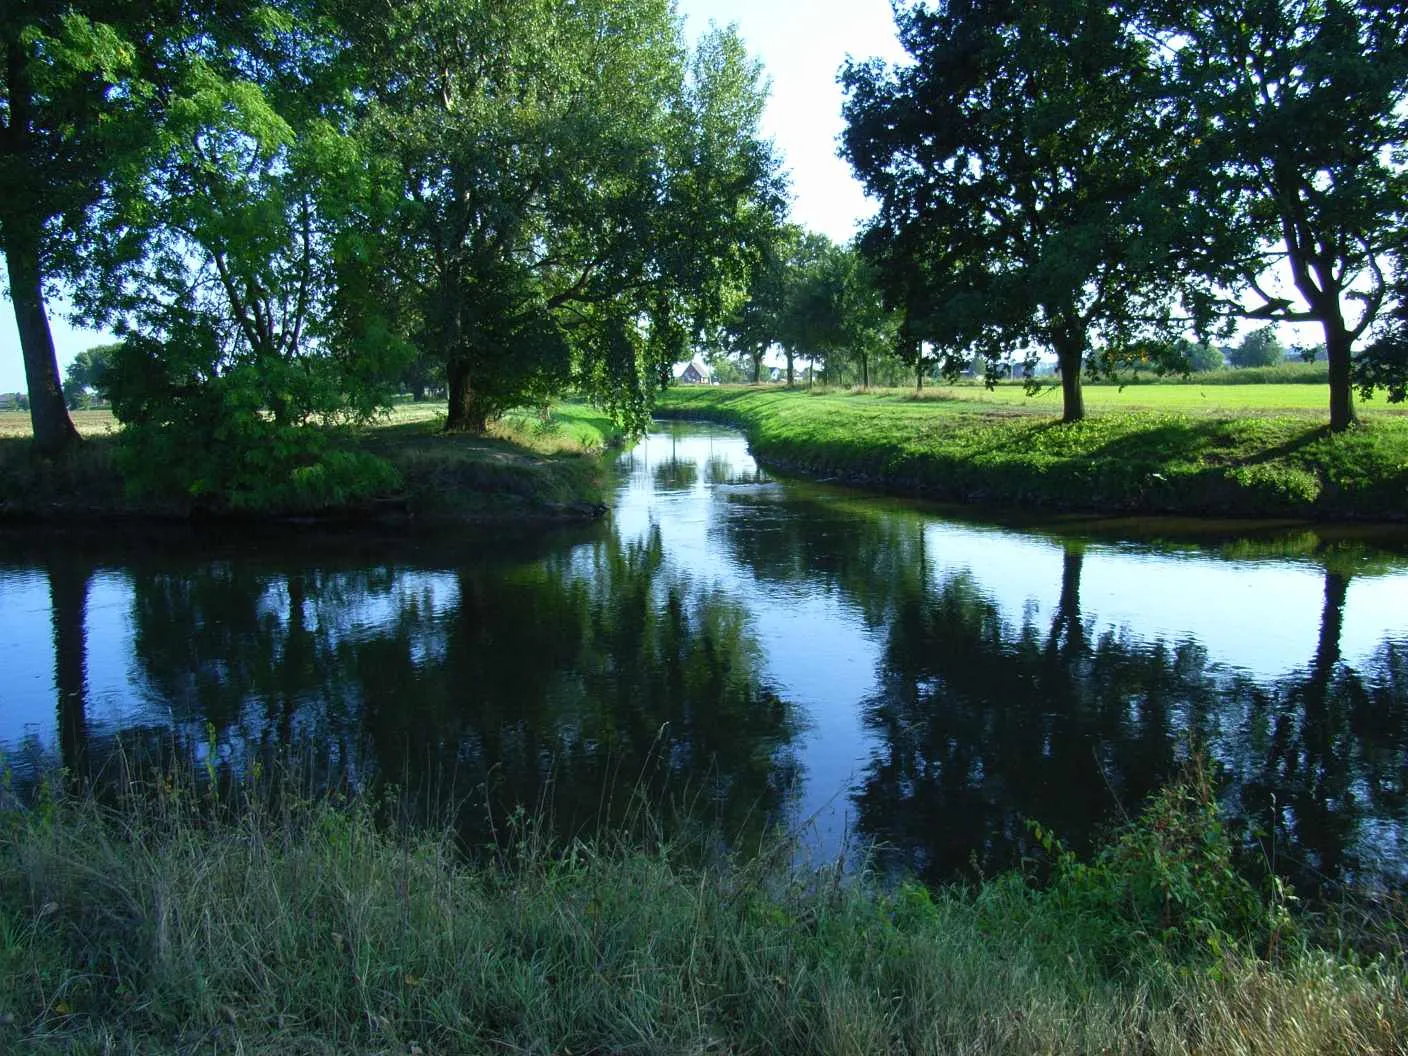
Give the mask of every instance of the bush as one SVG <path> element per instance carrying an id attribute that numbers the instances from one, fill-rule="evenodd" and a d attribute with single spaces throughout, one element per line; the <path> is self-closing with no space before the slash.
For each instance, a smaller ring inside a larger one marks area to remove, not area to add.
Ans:
<path id="1" fill-rule="evenodd" d="M 387 462 L 370 454 L 332 450 L 329 432 L 309 424 L 310 409 L 319 403 L 306 374 L 290 366 L 280 384 L 271 381 L 269 370 L 244 363 L 219 373 L 211 365 L 218 359 L 212 340 L 197 333 L 163 343 L 131 337 L 120 346 L 107 377 L 115 413 L 125 425 L 118 438 L 117 463 L 132 497 L 183 502 L 202 509 L 274 512 L 306 512 L 363 500 L 397 488 L 398 475 Z M 279 391 L 271 400 L 270 385 Z"/>
<path id="2" fill-rule="evenodd" d="M 1050 880 L 1043 888 L 1014 891 L 1028 882 L 1015 874 L 992 886 L 999 895 L 988 906 L 1006 917 L 1026 912 L 1030 929 L 1044 938 L 1053 957 L 1086 960 L 1100 973 L 1138 972 L 1157 964 L 1218 973 L 1228 957 L 1253 958 L 1277 953 L 1291 929 L 1290 894 L 1274 877 L 1265 896 L 1238 870 L 1232 844 L 1219 813 L 1212 783 L 1200 758 L 1194 757 L 1179 780 L 1156 795 L 1136 821 L 1128 824 L 1090 861 L 1081 861 L 1040 825 L 1032 823 L 1033 832 L 1052 860 Z"/>

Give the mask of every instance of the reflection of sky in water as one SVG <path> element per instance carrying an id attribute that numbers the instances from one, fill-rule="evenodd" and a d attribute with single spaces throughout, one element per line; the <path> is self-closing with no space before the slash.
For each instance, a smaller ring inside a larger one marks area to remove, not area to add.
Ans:
<path id="1" fill-rule="evenodd" d="M 659 528 L 669 562 L 698 581 L 723 587 L 749 611 L 766 656 L 765 673 L 784 698 L 799 708 L 804 725 L 801 759 L 806 777 L 797 816 L 814 822 L 822 845 L 830 847 L 850 823 L 849 788 L 872 754 L 872 736 L 862 725 L 858 704 L 877 690 L 876 673 L 884 646 L 839 591 L 826 591 L 813 582 L 763 583 L 731 557 L 720 536 L 724 505 L 731 495 L 776 496 L 776 517 L 787 518 L 788 490 L 779 484 L 709 485 L 702 471 L 689 489 L 656 489 L 654 472 L 663 462 L 691 462 L 700 467 L 728 460 L 737 476 L 755 475 L 757 467 L 741 437 L 728 431 L 690 423 L 685 435 L 653 434 L 622 461 L 631 468 L 612 515 L 622 540 L 642 539 L 653 525 Z M 1325 571 L 1308 560 L 1225 560 L 1190 549 L 1162 553 L 1149 547 L 1089 544 L 1081 567 L 1080 612 L 1096 637 L 1109 630 L 1148 642 L 1200 642 L 1213 665 L 1269 682 L 1304 669 L 1315 654 L 1324 600 Z M 1059 605 L 1065 549 L 1058 542 L 1006 529 L 976 527 L 933 519 L 922 533 L 932 582 L 967 572 L 1011 626 L 1051 620 Z M 1354 666 L 1374 656 L 1386 638 L 1408 638 L 1408 570 L 1383 576 L 1351 580 L 1341 640 L 1343 661 Z M 766 502 L 747 511 L 750 518 L 772 517 L 774 505 Z M 914 512 L 898 511 L 880 516 L 916 517 Z"/>
<path id="2" fill-rule="evenodd" d="M 0 571 L 0 745 L 17 744 L 28 737 L 35 737 L 47 749 L 55 744 L 54 667 L 48 579 L 43 573 Z"/>
<path id="3" fill-rule="evenodd" d="M 90 579 L 86 616 L 86 647 L 89 726 L 118 726 L 128 714 L 134 697 L 133 684 L 140 676 L 135 669 L 135 651 L 130 578 L 125 574 L 101 571 Z"/>
<path id="4" fill-rule="evenodd" d="M 1094 545 L 1087 548 L 1081 571 L 1080 603 L 1083 618 L 1093 621 L 1096 635 L 1108 629 L 1127 630 L 1146 641 L 1197 639 L 1215 663 L 1244 670 L 1258 679 L 1275 679 L 1305 666 L 1315 653 L 1324 598 L 1324 570 L 1306 561 L 1228 561 L 1189 552 L 1161 553 L 1142 548 Z M 926 531 L 927 552 L 939 578 L 966 569 L 1009 621 L 1019 625 L 1025 611 L 1038 620 L 1053 615 L 1059 600 L 1064 549 L 1057 543 L 1028 538 L 1019 533 L 934 523 Z M 1341 641 L 1342 660 L 1354 666 L 1376 653 L 1386 637 L 1408 637 L 1408 572 L 1351 580 Z"/>
<path id="5" fill-rule="evenodd" d="M 690 425 L 685 435 L 654 434 L 621 461 L 625 472 L 612 516 L 614 530 L 625 544 L 642 542 L 658 527 L 670 576 L 683 577 L 697 590 L 720 589 L 749 615 L 749 632 L 763 649 L 763 678 L 795 709 L 803 726 L 796 749 L 804 777 L 795 815 L 814 822 L 821 846 L 831 847 L 852 824 L 850 791 L 873 757 L 874 735 L 864 724 L 860 703 L 877 693 L 887 628 L 870 626 L 854 596 L 818 573 L 766 582 L 735 554 L 726 533 L 741 517 L 751 529 L 781 529 L 809 509 L 798 501 L 858 503 L 855 498 L 756 480 L 758 469 L 741 437 L 725 430 Z M 1142 546 L 1089 543 L 1081 567 L 1080 612 L 1097 637 L 1109 629 L 1146 642 L 1199 642 L 1224 675 L 1241 670 L 1262 681 L 1304 670 L 1316 650 L 1325 592 L 1324 570 L 1309 560 L 1228 560 L 1189 547 L 1172 553 Z M 876 499 L 873 514 L 848 511 L 826 530 L 853 531 L 869 516 L 914 528 L 896 535 L 907 546 L 921 538 L 931 584 L 965 573 L 1013 629 L 1028 619 L 1048 628 L 1059 602 L 1065 548 L 1049 538 L 940 520 Z M 446 625 L 461 604 L 459 573 L 372 566 L 362 571 L 322 572 L 311 567 L 301 617 L 327 647 L 373 637 L 412 608 L 426 619 L 409 620 L 409 660 L 422 668 L 445 659 Z M 48 576 L 44 573 L 0 571 L 0 748 L 13 749 L 27 740 L 55 748 L 54 665 Z M 112 728 L 126 721 L 163 721 L 145 702 L 154 696 L 134 655 L 133 586 L 127 572 L 101 570 L 89 582 L 86 618 L 88 717 L 91 728 Z M 1343 661 L 1357 666 L 1376 654 L 1386 638 L 1408 638 L 1408 563 L 1399 572 L 1350 579 L 1341 640 Z M 267 574 L 257 611 L 286 625 L 294 604 L 288 580 L 282 571 Z M 591 543 L 551 559 L 549 566 L 586 581 L 597 580 L 605 550 Z M 261 709 L 247 702 L 240 721 L 248 732 L 268 724 Z M 311 708 L 295 717 L 295 726 L 316 733 L 321 720 Z M 657 478 L 656 468 L 673 461 L 696 469 Z M 1391 825 L 1378 834 L 1388 841 L 1401 835 Z M 564 730 L 564 743 L 575 743 L 579 733 Z"/>

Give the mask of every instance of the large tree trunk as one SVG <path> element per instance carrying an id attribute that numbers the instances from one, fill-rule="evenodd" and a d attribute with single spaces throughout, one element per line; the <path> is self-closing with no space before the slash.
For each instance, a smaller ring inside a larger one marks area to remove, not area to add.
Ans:
<path id="1" fill-rule="evenodd" d="M 786 371 L 787 381 L 787 387 L 792 387 L 794 383 L 794 354 L 790 349 L 786 353 L 786 361 L 787 367 Z"/>
<path id="2" fill-rule="evenodd" d="M 1058 339 L 1055 344 L 1062 384 L 1063 400 L 1062 423 L 1073 423 L 1083 420 L 1085 416 L 1082 386 L 1082 374 L 1084 342 L 1078 338 L 1066 336 Z"/>
<path id="3" fill-rule="evenodd" d="M 1084 546 L 1078 543 L 1068 544 L 1064 552 L 1061 591 L 1047 646 L 1048 656 L 1062 655 L 1073 656 L 1085 649 L 1085 631 L 1080 608 L 1080 583 L 1083 564 Z"/>
<path id="4" fill-rule="evenodd" d="M 70 556 L 59 554 L 52 558 L 49 569 L 58 730 L 61 759 L 71 778 L 82 781 L 87 779 L 89 766 L 88 731 L 86 720 L 86 611 L 90 578 L 89 569 L 78 566 Z"/>
<path id="5" fill-rule="evenodd" d="M 753 375 L 753 384 L 756 385 L 760 383 L 760 378 L 762 354 L 752 355 Z"/>
<path id="6" fill-rule="evenodd" d="M 69 415 L 64 396 L 48 319 L 44 307 L 38 233 L 19 230 L 15 218 L 7 216 L 4 227 L 6 233 L 5 250 L 10 290 L 25 368 L 35 450 L 47 456 L 61 455 L 79 438 Z"/>
<path id="7" fill-rule="evenodd" d="M 1326 342 L 1330 393 L 1330 427 L 1332 432 L 1341 432 L 1358 423 L 1353 396 L 1352 363 L 1351 349 L 1352 339 L 1342 323 L 1337 320 L 1326 320 L 1323 325 Z"/>
<path id="8" fill-rule="evenodd" d="M 467 432 L 482 434 L 487 430 L 487 418 L 481 403 L 476 397 L 468 365 L 461 361 L 452 359 L 447 366 L 448 390 L 449 401 L 445 432 Z"/>

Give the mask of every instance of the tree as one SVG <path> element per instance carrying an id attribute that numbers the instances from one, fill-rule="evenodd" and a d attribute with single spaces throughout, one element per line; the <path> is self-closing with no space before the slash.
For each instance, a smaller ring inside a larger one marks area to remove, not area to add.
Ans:
<path id="1" fill-rule="evenodd" d="M 1107 5 L 1090 2 L 1025 4 L 1007 0 L 943 0 L 935 5 L 906 4 L 895 9 L 901 40 L 913 63 L 888 69 L 877 61 L 847 64 L 841 77 L 846 88 L 844 153 L 881 208 L 866 242 L 880 268 L 922 273 L 888 277 L 887 289 L 901 288 L 911 338 L 927 337 L 945 351 L 943 366 L 951 375 L 964 368 L 976 352 L 986 361 L 990 381 L 1015 348 L 1031 370 L 1043 345 L 1056 351 L 1062 377 L 1064 422 L 1083 418 L 1082 371 L 1109 371 L 1133 340 L 1166 318 L 1170 287 L 1159 190 L 1167 119 L 1157 103 L 1148 43 Z"/>
<path id="2" fill-rule="evenodd" d="M 1205 373 L 1224 369 L 1224 360 L 1221 352 L 1208 342 L 1193 342 L 1185 339 L 1180 345 L 1180 352 L 1186 361 L 1190 373 Z"/>
<path id="3" fill-rule="evenodd" d="M 875 359 L 893 349 L 896 324 L 892 313 L 886 310 L 873 266 L 852 247 L 835 245 L 823 236 L 816 236 L 805 257 L 800 256 L 790 276 L 787 312 L 783 332 L 791 345 L 805 349 L 811 357 L 823 359 L 823 374 L 830 383 L 843 363 L 852 362 L 859 368 L 862 386 L 870 384 L 870 367 Z"/>
<path id="4" fill-rule="evenodd" d="M 756 135 L 763 97 L 759 71 L 731 30 L 708 33 L 688 64 L 666 0 L 485 4 L 459 0 L 423 0 L 398 7 L 359 38 L 371 101 L 362 140 L 387 159 L 405 207 L 389 231 L 424 323 L 419 342 L 444 358 L 449 394 L 448 429 L 480 430 L 501 411 L 575 384 L 634 427 L 644 420 L 651 394 L 695 335 L 717 323 L 745 283 L 750 248 L 776 223 L 781 193 L 770 148 Z"/>
<path id="5" fill-rule="evenodd" d="M 114 357 L 121 351 L 118 344 L 104 344 L 80 351 L 66 369 L 63 386 L 68 406 L 72 409 L 83 405 L 90 394 L 107 400 L 107 375 Z"/>
<path id="6" fill-rule="evenodd" d="M 802 230 L 794 225 L 780 225 L 772 238 L 764 240 L 759 254 L 750 270 L 747 289 L 723 323 L 723 341 L 729 349 L 747 358 L 751 369 L 751 380 L 755 385 L 761 381 L 762 361 L 768 350 L 782 341 L 785 328 L 791 260 L 802 237 Z"/>
<path id="7" fill-rule="evenodd" d="M 790 387 L 795 383 L 795 360 L 800 353 L 814 361 L 819 350 L 818 342 L 825 339 L 819 317 L 825 310 L 818 278 L 824 257 L 834 248 L 829 238 L 816 232 L 800 231 L 799 236 L 790 246 L 790 253 L 786 266 L 781 312 L 778 318 L 778 343 L 782 348 L 786 363 L 786 384 Z"/>
<path id="8" fill-rule="evenodd" d="M 1237 0 L 1179 3 L 1152 0 L 1137 7 L 1148 31 L 1165 41 L 1161 54 L 1170 96 L 1183 111 L 1183 175 L 1177 201 L 1189 262 L 1208 283 L 1201 299 L 1211 301 L 1220 285 L 1241 296 L 1230 310 L 1245 317 L 1272 322 L 1314 322 L 1323 329 L 1329 370 L 1331 430 L 1344 430 L 1357 421 L 1353 403 L 1353 349 L 1394 299 L 1386 274 L 1388 257 L 1408 234 L 1408 177 L 1400 154 L 1408 145 L 1408 15 L 1401 4 L 1377 0 L 1270 0 L 1252 5 Z M 1299 303 L 1281 295 L 1266 281 L 1274 268 L 1288 269 Z"/>
<path id="9" fill-rule="evenodd" d="M 78 439 L 67 411 L 45 304 L 46 285 L 65 274 L 79 240 L 114 168 L 120 164 L 131 126 L 123 119 L 141 97 L 129 88 L 136 52 L 119 29 L 102 18 L 122 19 L 122 5 L 86 4 L 80 9 L 41 0 L 15 0 L 5 5 L 0 21 L 0 173 L 0 250 L 5 254 L 9 289 L 24 361 L 35 448 L 48 455 L 60 454 Z"/>
<path id="10" fill-rule="evenodd" d="M 1268 325 L 1245 335 L 1228 356 L 1232 366 L 1240 368 L 1271 366 L 1283 362 L 1284 350 L 1276 335 L 1274 327 Z"/>
<path id="11" fill-rule="evenodd" d="M 364 418 L 383 403 L 402 349 L 390 331 L 365 324 L 382 306 L 374 300 L 360 309 L 357 328 L 337 307 L 343 231 L 359 224 L 369 211 L 365 161 L 347 132 L 350 102 L 336 69 L 343 50 L 334 27 L 290 4 L 276 9 L 253 2 L 221 10 L 246 16 L 173 23 L 143 44 L 144 75 L 151 87 L 150 131 L 140 163 L 110 188 L 103 228 L 87 252 L 106 280 L 79 289 L 79 306 L 125 337 L 106 376 L 115 412 L 124 423 L 118 448 L 129 486 L 158 494 L 229 505 L 318 505 L 374 490 L 395 474 L 370 456 L 327 453 L 325 436 L 303 425 L 332 418 Z"/>

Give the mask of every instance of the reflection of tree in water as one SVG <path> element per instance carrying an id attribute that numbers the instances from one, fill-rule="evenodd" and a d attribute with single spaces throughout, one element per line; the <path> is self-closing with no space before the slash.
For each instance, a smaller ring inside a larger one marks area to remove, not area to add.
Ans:
<path id="1" fill-rule="evenodd" d="M 70 774 L 81 779 L 89 773 L 89 732 L 86 711 L 87 704 L 86 619 L 92 568 L 83 561 L 49 561 L 48 569 L 55 662 L 55 682 L 58 738 L 62 763 Z"/>
<path id="2" fill-rule="evenodd" d="M 698 480 L 699 470 L 695 461 L 672 457 L 656 464 L 653 470 L 653 478 L 657 489 L 667 491 L 692 489 Z"/>
<path id="3" fill-rule="evenodd" d="M 1027 619 L 1020 628 L 1009 625 L 969 574 L 953 575 L 932 586 L 918 582 L 898 602 L 883 661 L 880 691 L 864 704 L 867 722 L 882 738 L 856 800 L 861 830 L 887 846 L 884 856 L 934 880 L 962 873 L 973 856 L 985 871 L 1009 866 L 1029 849 L 1024 820 L 1034 817 L 1079 845 L 1089 841 L 1095 823 L 1110 813 L 1114 799 L 1137 804 L 1170 770 L 1174 751 L 1173 712 L 1196 725 L 1215 700 L 1215 686 L 1200 678 L 1206 662 L 1198 646 L 1147 648 L 1113 632 L 1092 639 L 1079 614 L 1078 592 L 1082 553 L 1074 548 L 1065 557 L 1061 599 L 1048 628 Z"/>
<path id="4" fill-rule="evenodd" d="M 685 582 L 664 576 L 658 533 L 646 543 L 627 547 L 611 540 L 500 575 L 461 571 L 459 609 L 445 626 L 445 662 L 411 671 L 404 648 L 386 636 L 364 653 L 355 680 L 365 688 L 368 726 L 379 751 L 404 753 L 381 759 L 382 770 L 395 772 L 412 760 L 435 760 L 437 780 L 464 789 L 484 784 L 499 807 L 520 803 L 548 807 L 560 825 L 568 828 L 620 817 L 637 785 L 653 800 L 690 797 L 731 835 L 746 826 L 778 821 L 796 772 L 786 747 L 793 733 L 789 709 L 761 682 L 759 654 L 740 608 L 718 593 L 695 593 Z M 454 775 L 443 773 L 445 739 L 454 745 Z"/>
<path id="5" fill-rule="evenodd" d="M 889 846 L 886 855 L 935 880 L 962 871 L 971 854 L 986 868 L 1010 864 L 1029 849 L 1023 820 L 1033 818 L 1082 845 L 1117 804 L 1132 812 L 1143 797 L 1172 774 L 1179 745 L 1192 733 L 1226 768 L 1232 812 L 1255 821 L 1267 818 L 1272 793 L 1281 808 L 1276 834 L 1284 868 L 1305 889 L 1327 881 L 1355 880 L 1378 866 L 1365 826 L 1375 819 L 1403 819 L 1408 703 L 1392 676 L 1371 681 L 1337 662 L 1344 583 L 1330 574 L 1320 650 L 1306 672 L 1265 687 L 1218 669 L 1197 643 L 1148 642 L 1109 632 L 1090 640 L 1079 616 L 1080 547 L 1065 552 L 1061 600 L 1048 628 L 1028 619 L 1019 628 L 1006 623 L 969 577 L 952 577 L 909 598 L 890 630 L 881 692 L 867 703 L 867 720 L 883 739 L 857 800 L 862 830 Z M 1405 866 L 1401 847 L 1396 860 L 1382 863 L 1395 871 Z M 1374 668 L 1395 663 L 1393 645 Z"/>
<path id="6" fill-rule="evenodd" d="M 1326 573 L 1322 616 L 1316 652 L 1304 674 L 1261 691 L 1248 686 L 1243 697 L 1256 700 L 1260 708 L 1249 708 L 1248 751 L 1234 761 L 1248 815 L 1270 820 L 1275 849 L 1300 877 L 1302 886 L 1311 887 L 1323 880 L 1370 878 L 1381 872 L 1397 872 L 1401 883 L 1408 868 L 1408 846 L 1402 824 L 1408 811 L 1408 643 L 1387 641 L 1362 670 L 1352 669 L 1341 660 L 1340 639 L 1349 577 L 1333 571 Z"/>
<path id="7" fill-rule="evenodd" d="M 1402 824 L 1408 817 L 1408 684 L 1404 645 L 1389 642 L 1358 672 L 1340 662 L 1339 639 L 1348 580 L 1342 572 L 1327 571 L 1319 647 L 1304 672 L 1266 686 L 1211 663 L 1201 643 L 1147 641 L 1112 629 L 1095 634 L 1079 605 L 1084 546 L 1065 543 L 1059 600 L 1048 620 L 1008 621 L 971 573 L 933 576 L 921 519 L 851 511 L 831 502 L 775 506 L 765 496 L 736 499 L 724 527 L 731 551 L 762 579 L 804 580 L 842 591 L 886 637 L 877 690 L 862 706 L 879 743 L 856 795 L 859 830 L 882 846 L 882 860 L 937 881 L 966 873 L 974 859 L 985 871 L 1010 866 L 1031 849 L 1025 820 L 1037 819 L 1078 847 L 1088 846 L 1101 828 L 1171 777 L 1192 733 L 1225 768 L 1230 810 L 1262 827 L 1271 823 L 1275 795 L 1277 864 L 1303 888 L 1408 867 Z"/>
<path id="8" fill-rule="evenodd" d="M 637 789 L 658 805 L 688 802 L 696 820 L 716 821 L 731 835 L 780 820 L 796 778 L 790 709 L 761 681 L 759 651 L 741 610 L 727 598 L 664 572 L 658 533 L 630 548 L 614 540 L 551 550 L 548 559 L 493 555 L 455 572 L 420 572 L 403 566 L 341 567 L 336 559 L 308 568 L 304 554 L 283 565 L 278 558 L 160 563 L 132 569 L 134 645 L 150 714 L 170 717 L 167 740 L 193 751 L 205 742 L 205 723 L 215 726 L 224 765 L 241 768 L 251 753 L 286 751 L 312 771 L 391 780 L 427 797 L 466 803 L 467 837 L 481 842 L 487 788 L 496 817 L 518 804 L 548 811 L 565 831 L 621 816 Z M 80 643 L 77 657 L 60 665 L 82 684 L 82 601 L 86 580 L 81 573 L 75 585 L 59 574 L 54 580 L 55 641 Z M 59 716 L 65 728 L 84 732 L 81 697 L 60 698 L 78 702 Z M 80 751 L 80 742 L 65 734 L 65 751 Z"/>
<path id="9" fill-rule="evenodd" d="M 763 469 L 757 467 L 747 470 L 738 468 L 729 457 L 722 456 L 712 456 L 706 461 L 704 472 L 706 482 L 711 485 L 720 486 L 750 485 L 768 483 L 771 479 Z"/>

